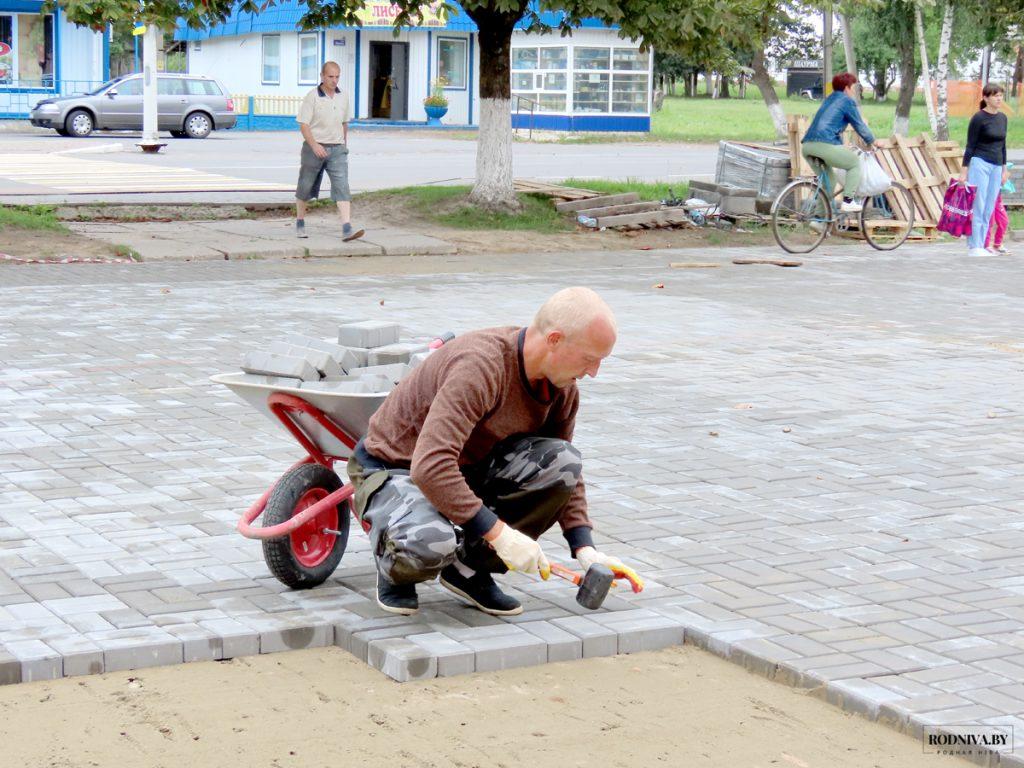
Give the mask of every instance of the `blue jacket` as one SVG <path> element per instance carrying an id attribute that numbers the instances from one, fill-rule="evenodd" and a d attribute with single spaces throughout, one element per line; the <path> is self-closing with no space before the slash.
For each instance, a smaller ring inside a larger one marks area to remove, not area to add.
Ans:
<path id="1" fill-rule="evenodd" d="M 815 115 L 802 141 L 807 142 L 820 142 L 837 145 L 842 144 L 841 135 L 847 125 L 851 125 L 860 137 L 869 145 L 874 143 L 875 139 L 869 128 L 864 122 L 854 99 L 842 92 L 833 92 L 824 101 Z"/>

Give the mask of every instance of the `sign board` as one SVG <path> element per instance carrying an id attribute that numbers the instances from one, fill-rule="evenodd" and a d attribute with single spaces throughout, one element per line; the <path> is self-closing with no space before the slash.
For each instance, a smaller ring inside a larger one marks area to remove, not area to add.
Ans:
<path id="1" fill-rule="evenodd" d="M 0 41 L 0 56 L 5 56 L 10 54 L 12 50 L 10 45 Z"/>
<path id="2" fill-rule="evenodd" d="M 787 68 L 802 69 L 821 69 L 823 66 L 823 60 L 797 59 L 787 63 Z"/>
<path id="3" fill-rule="evenodd" d="M 393 27 L 395 17 L 400 13 L 400 8 L 392 3 L 369 0 L 356 15 L 364 27 Z M 412 25 L 422 27 L 444 27 L 447 23 L 447 15 L 443 6 L 443 2 L 437 1 L 420 7 L 423 15 L 422 21 L 417 21 L 414 13 Z"/>

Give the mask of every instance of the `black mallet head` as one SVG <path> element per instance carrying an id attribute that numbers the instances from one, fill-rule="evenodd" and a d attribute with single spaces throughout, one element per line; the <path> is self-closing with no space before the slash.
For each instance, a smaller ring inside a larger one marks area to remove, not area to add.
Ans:
<path id="1" fill-rule="evenodd" d="M 578 604 L 590 610 L 595 610 L 601 606 L 609 591 L 614 578 L 612 571 L 606 566 L 599 564 L 594 564 L 587 571 L 580 583 L 576 598 Z"/>

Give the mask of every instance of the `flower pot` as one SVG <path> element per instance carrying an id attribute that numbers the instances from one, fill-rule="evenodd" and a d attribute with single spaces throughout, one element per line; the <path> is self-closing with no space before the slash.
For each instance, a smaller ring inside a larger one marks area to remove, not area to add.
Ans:
<path id="1" fill-rule="evenodd" d="M 441 119 L 448 111 L 448 106 L 440 106 L 424 105 L 424 108 L 427 115 L 427 125 L 434 126 L 441 126 Z"/>

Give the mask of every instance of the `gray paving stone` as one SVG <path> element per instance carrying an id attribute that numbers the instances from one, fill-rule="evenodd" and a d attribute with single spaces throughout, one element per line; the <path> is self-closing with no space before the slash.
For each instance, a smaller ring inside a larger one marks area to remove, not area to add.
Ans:
<path id="1" fill-rule="evenodd" d="M 583 657 L 583 642 L 580 637 L 547 621 L 530 621 L 517 624 L 518 627 L 543 640 L 547 646 L 547 662 L 554 662 L 575 660 Z"/>
<path id="2" fill-rule="evenodd" d="M 436 678 L 438 671 L 438 658 L 420 645 L 403 638 L 372 640 L 368 646 L 367 663 L 383 672 L 387 676 L 399 682 Z"/>
<path id="3" fill-rule="evenodd" d="M 517 627 L 517 633 L 508 635 L 476 638 L 471 637 L 461 641 L 476 652 L 476 671 L 481 672 L 491 671 L 543 664 L 548 661 L 548 644 L 540 638 Z"/>
<path id="4" fill-rule="evenodd" d="M 406 639 L 419 646 L 429 655 L 437 660 L 436 676 L 445 677 L 471 673 L 475 671 L 476 657 L 473 649 L 455 640 L 440 632 L 409 635 Z"/>
<path id="5" fill-rule="evenodd" d="M 289 650 L 322 647 L 333 644 L 334 634 L 332 626 L 326 623 L 277 629 L 261 632 L 259 637 L 260 647 L 260 653 L 271 653 Z"/>
<path id="6" fill-rule="evenodd" d="M 40 640 L 24 640 L 3 643 L 7 652 L 20 663 L 20 682 L 26 682 L 57 679 L 63 675 L 63 662 L 62 657 L 45 643 Z"/>
<path id="7" fill-rule="evenodd" d="M 551 620 L 553 625 L 581 639 L 583 656 L 585 658 L 615 655 L 618 651 L 618 634 L 614 631 L 583 616 L 576 616 Z"/>

